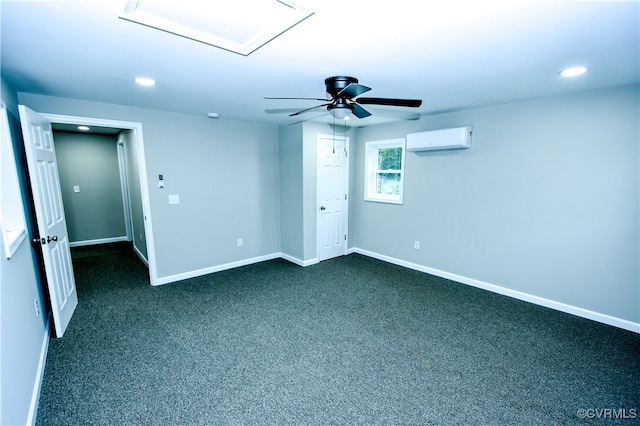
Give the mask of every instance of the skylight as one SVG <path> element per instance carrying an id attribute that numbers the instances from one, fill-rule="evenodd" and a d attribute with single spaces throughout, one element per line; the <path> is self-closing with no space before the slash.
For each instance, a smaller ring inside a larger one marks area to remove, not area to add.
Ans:
<path id="1" fill-rule="evenodd" d="M 286 31 L 311 15 L 309 11 L 288 1 L 280 0 L 231 0 L 225 1 L 193 0 L 128 0 L 125 11 L 120 18 L 205 43 L 246 56 Z"/>

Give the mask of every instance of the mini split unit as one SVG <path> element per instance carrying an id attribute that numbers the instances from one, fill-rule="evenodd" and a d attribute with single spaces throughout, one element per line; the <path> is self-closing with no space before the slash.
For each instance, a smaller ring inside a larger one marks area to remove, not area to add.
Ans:
<path id="1" fill-rule="evenodd" d="M 406 141 L 406 149 L 409 151 L 422 151 L 441 150 L 462 149 L 471 148 L 471 142 L 472 126 L 466 126 L 464 127 L 454 128 L 414 133 L 407 134 Z"/>

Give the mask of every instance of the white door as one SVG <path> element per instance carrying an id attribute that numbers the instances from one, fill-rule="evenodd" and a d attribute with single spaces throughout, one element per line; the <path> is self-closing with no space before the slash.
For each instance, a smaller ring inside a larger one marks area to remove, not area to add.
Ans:
<path id="1" fill-rule="evenodd" d="M 347 211 L 348 202 L 347 198 L 348 188 L 348 138 L 338 136 L 318 135 L 317 144 L 317 170 L 318 220 L 317 231 L 318 251 L 317 258 L 321 261 L 346 254 L 347 246 L 347 222 L 348 218 Z"/>
<path id="2" fill-rule="evenodd" d="M 63 205 L 51 125 L 47 119 L 20 104 L 19 108 L 20 118 L 36 215 L 38 231 L 43 254 L 47 283 L 50 296 L 56 337 L 62 337 L 78 303 Z"/>

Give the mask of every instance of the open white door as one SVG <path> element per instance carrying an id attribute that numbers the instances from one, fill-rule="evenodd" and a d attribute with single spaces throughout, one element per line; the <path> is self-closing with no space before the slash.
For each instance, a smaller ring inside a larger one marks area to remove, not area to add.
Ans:
<path id="1" fill-rule="evenodd" d="M 318 205 L 317 238 L 318 246 L 317 259 L 321 261 L 346 254 L 347 246 L 347 224 L 348 216 L 347 211 L 348 203 L 347 199 L 348 185 L 348 163 L 347 159 L 348 143 L 348 138 L 339 136 L 317 135 L 317 189 Z"/>
<path id="2" fill-rule="evenodd" d="M 50 296 L 56 337 L 62 337 L 78 303 L 63 205 L 51 124 L 46 118 L 20 104 L 19 110 L 31 186 L 36 214 L 39 237 L 33 240 L 39 239 L 42 249 L 47 282 Z"/>

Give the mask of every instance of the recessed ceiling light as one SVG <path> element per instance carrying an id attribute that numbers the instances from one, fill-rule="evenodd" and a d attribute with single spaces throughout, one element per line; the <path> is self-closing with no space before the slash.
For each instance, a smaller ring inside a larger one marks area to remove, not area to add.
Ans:
<path id="1" fill-rule="evenodd" d="M 134 80 L 137 84 L 145 86 L 153 86 L 157 84 L 158 83 L 154 80 L 149 78 L 143 77 L 138 77 Z"/>
<path id="2" fill-rule="evenodd" d="M 575 67 L 567 68 L 560 73 L 561 76 L 566 77 L 573 77 L 581 75 L 587 72 L 587 67 L 581 66 L 579 66 Z"/>
<path id="3" fill-rule="evenodd" d="M 88 131 L 91 129 L 87 126 L 80 125 L 80 126 L 76 127 L 78 128 L 78 130 L 84 131 Z"/>

